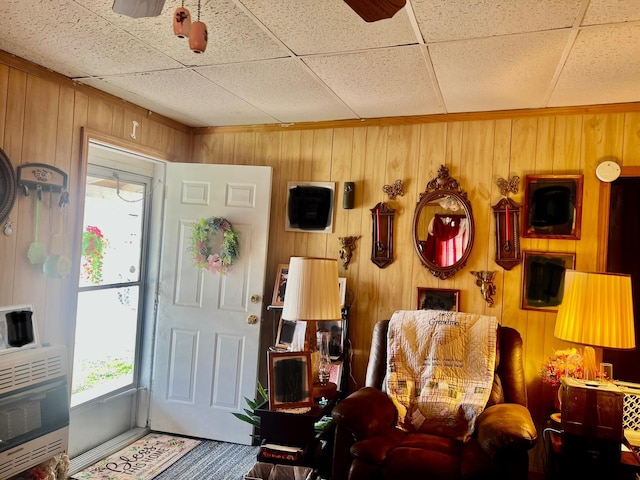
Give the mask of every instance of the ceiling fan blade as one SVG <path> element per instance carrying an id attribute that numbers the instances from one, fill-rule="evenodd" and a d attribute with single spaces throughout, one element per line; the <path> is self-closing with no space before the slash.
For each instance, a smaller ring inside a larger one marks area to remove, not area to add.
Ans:
<path id="1" fill-rule="evenodd" d="M 136 18 L 147 17 L 152 17 L 160 15 L 166 0 L 114 0 L 112 10 L 116 13 Z"/>
<path id="2" fill-rule="evenodd" d="M 405 6 L 407 0 L 344 0 L 357 14 L 367 22 L 373 22 L 393 17 L 397 12 Z"/>

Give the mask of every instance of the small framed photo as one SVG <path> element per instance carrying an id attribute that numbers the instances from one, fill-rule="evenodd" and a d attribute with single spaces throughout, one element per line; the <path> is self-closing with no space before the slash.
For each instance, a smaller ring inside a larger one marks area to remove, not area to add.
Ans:
<path id="1" fill-rule="evenodd" d="M 276 275 L 271 306 L 284 306 L 284 298 L 288 276 L 289 264 L 280 264 L 277 270 Z"/>
<path id="2" fill-rule="evenodd" d="M 564 274 L 567 269 L 575 269 L 575 253 L 558 253 L 523 251 L 523 273 L 521 299 L 521 308 L 529 310 L 556 311 L 562 301 L 564 290 Z"/>
<path id="3" fill-rule="evenodd" d="M 459 312 L 459 300 L 460 290 L 452 289 L 448 289 L 428 288 L 418 287 L 417 309 L 426 310 L 441 310 L 455 312 Z"/>
<path id="4" fill-rule="evenodd" d="M 276 337 L 276 342 L 275 347 L 288 350 L 293 342 L 297 323 L 295 320 L 285 320 L 280 317 Z"/>
<path id="5" fill-rule="evenodd" d="M 268 377 L 270 410 L 314 406 L 312 391 L 312 374 L 310 353 L 306 351 L 296 352 L 286 352 L 268 351 Z"/>
<path id="6" fill-rule="evenodd" d="M 583 183 L 583 175 L 527 175 L 525 182 L 525 198 L 523 216 L 524 225 L 522 237 L 530 238 L 580 239 L 581 227 Z"/>

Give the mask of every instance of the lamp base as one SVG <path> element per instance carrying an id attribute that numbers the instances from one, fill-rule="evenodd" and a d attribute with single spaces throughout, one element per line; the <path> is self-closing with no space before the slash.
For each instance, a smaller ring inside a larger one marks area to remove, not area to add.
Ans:
<path id="1" fill-rule="evenodd" d="M 332 399 L 336 394 L 337 390 L 337 386 L 335 383 L 329 382 L 325 384 L 320 384 L 318 381 L 313 384 L 312 390 L 314 399 L 318 399 L 323 398 Z"/>

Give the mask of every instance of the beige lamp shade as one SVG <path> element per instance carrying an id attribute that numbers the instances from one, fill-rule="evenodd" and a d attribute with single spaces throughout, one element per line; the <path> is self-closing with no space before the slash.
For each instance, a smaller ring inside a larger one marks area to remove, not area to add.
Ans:
<path id="1" fill-rule="evenodd" d="M 282 318 L 286 320 L 305 321 L 334 321 L 341 320 L 341 313 L 339 287 L 338 266 L 337 259 L 304 257 L 291 257 L 289 264 L 287 283 L 285 292 Z"/>
<path id="2" fill-rule="evenodd" d="M 565 284 L 563 299 L 557 314 L 554 334 L 556 338 L 575 343 L 613 349 L 635 349 L 634 320 L 631 279 L 630 275 L 580 272 L 567 269 L 564 280 Z"/>

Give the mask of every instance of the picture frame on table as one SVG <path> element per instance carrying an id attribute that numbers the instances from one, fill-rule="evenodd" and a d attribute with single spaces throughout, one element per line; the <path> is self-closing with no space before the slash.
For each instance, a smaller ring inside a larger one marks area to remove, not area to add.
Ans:
<path id="1" fill-rule="evenodd" d="M 460 290 L 452 289 L 431 288 L 417 287 L 417 309 L 422 310 L 438 310 L 454 312 L 459 312 L 459 302 Z"/>
<path id="2" fill-rule="evenodd" d="M 583 175 L 525 175 L 525 198 L 523 210 L 523 227 L 522 236 L 526 238 L 580 239 L 581 231 L 582 204 L 583 192 Z"/>
<path id="3" fill-rule="evenodd" d="M 309 407 L 314 405 L 312 390 L 312 376 L 311 357 L 309 351 L 286 352 L 268 351 L 268 378 L 270 410 L 281 409 Z"/>
<path id="4" fill-rule="evenodd" d="M 276 273 L 272 299 L 271 306 L 277 306 L 281 307 L 284 306 L 284 298 L 288 276 L 289 264 L 279 264 L 278 268 Z"/>
<path id="5" fill-rule="evenodd" d="M 531 251 L 523 251 L 523 258 L 521 300 L 521 309 L 553 312 L 557 310 L 563 298 L 564 288 L 564 275 L 567 269 L 575 269 L 576 253 L 562 253 Z"/>

